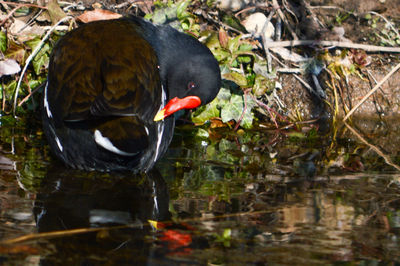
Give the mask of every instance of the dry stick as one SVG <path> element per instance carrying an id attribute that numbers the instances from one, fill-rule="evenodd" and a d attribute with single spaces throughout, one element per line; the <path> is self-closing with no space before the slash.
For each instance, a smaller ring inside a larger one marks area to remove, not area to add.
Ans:
<path id="1" fill-rule="evenodd" d="M 345 121 L 354 113 L 356 109 L 366 101 L 368 97 L 372 95 L 375 91 L 381 87 L 385 81 L 391 77 L 400 67 L 400 63 L 392 69 L 378 84 L 376 84 L 374 88 L 368 92 L 358 104 L 350 110 L 350 112 L 344 117 L 343 121 Z"/>
<path id="2" fill-rule="evenodd" d="M 0 241 L 0 245 L 10 245 L 28 241 L 58 237 L 95 232 L 106 230 L 113 230 L 129 228 L 142 228 L 144 225 L 129 224 L 124 225 L 114 226 L 107 227 L 93 228 L 82 228 L 67 230 L 54 231 L 41 233 L 37 233 L 29 234 L 14 238 Z M 184 223 L 205 221 L 217 219 L 255 215 L 270 213 L 274 212 L 270 210 L 261 210 L 263 211 L 246 212 L 234 213 L 217 216 L 210 217 L 192 218 L 179 220 L 179 223 Z M 168 223 L 172 221 L 166 221 L 162 223 Z"/>
<path id="3" fill-rule="evenodd" d="M 23 6 L 19 5 L 17 6 L 10 11 L 7 15 L 2 21 L 0 24 L 0 26 L 4 25 L 5 21 L 6 23 L 7 21 L 18 9 L 22 7 Z"/>
<path id="4" fill-rule="evenodd" d="M 344 121 L 345 126 L 358 138 L 372 149 L 379 155 L 383 158 L 387 164 L 393 167 L 399 171 L 400 171 L 400 166 L 396 165 L 397 164 L 392 163 L 391 159 L 386 155 L 377 147 L 371 144 L 361 136 L 358 132 L 345 122 Z"/>
<path id="5" fill-rule="evenodd" d="M 272 0 L 272 4 L 275 9 L 276 9 L 278 14 L 281 19 L 286 25 L 294 40 L 298 40 L 298 38 L 296 34 L 287 20 L 282 11 L 280 8 L 279 3 L 278 5 L 277 0 Z"/>
<path id="6" fill-rule="evenodd" d="M 267 44 L 267 48 L 280 47 L 290 47 L 306 45 L 311 45 L 332 46 L 346 48 L 360 49 L 364 50 L 368 52 L 387 52 L 400 53 L 400 47 L 386 47 L 378 46 L 363 44 L 359 44 L 350 42 L 332 41 L 327 41 L 307 40 L 290 40 L 292 41 L 269 42 Z"/>
<path id="7" fill-rule="evenodd" d="M 47 9 L 47 7 L 33 4 L 25 3 L 7 2 L 9 1 L 0 1 L 0 4 L 7 4 L 12 5 L 23 6 L 34 7 L 42 9 Z"/>
<path id="8" fill-rule="evenodd" d="M 50 35 L 58 25 L 68 20 L 74 18 L 69 16 L 68 16 L 63 18 L 59 21 L 48 31 L 44 37 L 36 47 L 35 49 L 27 59 L 25 63 L 25 65 L 21 73 L 15 92 L 13 107 L 13 112 L 14 118 L 16 115 L 16 108 L 18 95 L 20 86 L 23 79 L 25 73 L 29 64 L 40 50 L 45 41 L 49 38 Z"/>
<path id="9" fill-rule="evenodd" d="M 16 5 L 16 7 L 12 9 L 2 21 L 0 24 L 0 26 L 4 25 L 4 24 L 19 8 L 27 6 L 30 7 L 36 7 L 42 9 L 47 9 L 47 7 L 40 6 L 31 4 L 20 3 L 16 3 L 10 2 L 0 1 L 0 4 L 5 4 Z"/>
<path id="10" fill-rule="evenodd" d="M 103 230 L 111 230 L 118 229 L 131 228 L 136 227 L 130 224 L 129 224 L 127 225 L 117 226 L 111 227 L 89 228 L 82 228 L 66 230 L 53 231 L 49 232 L 37 233 L 29 234 L 14 238 L 6 240 L 0 242 L 0 244 L 6 245 L 15 244 L 22 242 L 34 240 L 39 239 L 44 239 L 58 237 L 74 235 L 88 233 L 93 232 L 97 232 Z"/>
<path id="11" fill-rule="evenodd" d="M 383 19 L 392 30 L 396 33 L 398 38 L 400 38 L 400 36 L 399 32 L 393 25 L 393 24 L 388 21 L 385 17 L 378 13 L 373 11 L 369 11 L 368 13 L 378 16 Z"/>

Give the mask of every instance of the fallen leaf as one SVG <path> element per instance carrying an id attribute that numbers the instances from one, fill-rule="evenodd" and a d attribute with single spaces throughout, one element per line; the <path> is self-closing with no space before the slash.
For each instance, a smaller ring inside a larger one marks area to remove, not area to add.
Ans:
<path id="1" fill-rule="evenodd" d="M 58 0 L 50 0 L 47 5 L 47 11 L 49 14 L 53 25 L 55 24 L 63 18 L 67 16 L 64 12 L 60 7 L 57 1 Z"/>
<path id="2" fill-rule="evenodd" d="M 13 59 L 6 59 L 0 61 L 0 77 L 4 75 L 11 75 L 19 72 L 21 69 L 18 63 Z"/>
<path id="3" fill-rule="evenodd" d="M 228 40 L 229 40 L 228 36 L 225 30 L 221 27 L 219 31 L 219 40 L 221 47 L 226 48 L 227 48 L 228 44 Z"/>
<path id="4" fill-rule="evenodd" d="M 106 10 L 100 9 L 95 9 L 91 11 L 86 11 L 81 15 L 77 17 L 78 20 L 84 23 L 93 22 L 91 21 L 105 20 L 116 19 L 122 17 L 122 15 Z"/>

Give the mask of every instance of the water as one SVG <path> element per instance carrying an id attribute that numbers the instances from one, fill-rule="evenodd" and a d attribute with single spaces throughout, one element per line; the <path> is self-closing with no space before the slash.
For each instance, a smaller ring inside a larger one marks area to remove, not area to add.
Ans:
<path id="1" fill-rule="evenodd" d="M 323 134 L 310 125 L 278 131 L 261 127 L 255 130 L 235 133 L 231 130 L 217 128 L 210 130 L 210 139 L 200 138 L 195 135 L 205 131 L 188 126 L 179 126 L 167 155 L 157 164 L 157 168 L 145 175 L 89 173 L 68 169 L 51 157 L 38 123 L 32 118 L 29 123 L 13 123 L 3 119 L 0 135 L 0 263 L 7 265 L 188 265 L 261 265 L 268 264 L 291 265 L 361 264 L 374 265 L 400 263 L 400 175 L 395 166 L 400 164 L 399 124 L 396 119 L 383 122 L 359 120 L 350 128 L 343 125 L 333 126 L 330 131 Z M 356 137 L 354 132 L 361 134 L 365 140 Z"/>

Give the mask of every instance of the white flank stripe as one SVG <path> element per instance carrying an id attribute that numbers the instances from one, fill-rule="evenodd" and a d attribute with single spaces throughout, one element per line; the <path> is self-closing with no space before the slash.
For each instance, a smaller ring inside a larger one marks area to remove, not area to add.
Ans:
<path id="1" fill-rule="evenodd" d="M 48 82 L 46 82 L 44 97 L 44 106 L 46 110 L 47 116 L 50 118 L 52 118 L 52 113 L 51 113 L 47 99 L 47 98 Z"/>
<path id="2" fill-rule="evenodd" d="M 99 130 L 95 130 L 94 137 L 97 144 L 106 149 L 117 154 L 125 156 L 130 156 L 136 154 L 134 153 L 129 153 L 122 151 L 113 145 L 113 143 L 107 138 L 102 136 L 101 132 Z"/>
<path id="3" fill-rule="evenodd" d="M 158 136 L 157 142 L 156 151 L 154 159 L 154 163 L 157 160 L 160 146 L 161 144 L 164 128 L 164 121 L 161 121 L 157 123 L 157 138 Z M 164 90 L 164 88 L 162 85 L 162 103 L 158 111 L 160 111 L 165 106 L 166 102 L 166 94 Z"/>
<path id="4" fill-rule="evenodd" d="M 61 152 L 63 152 L 63 147 L 58 137 L 55 135 L 55 139 L 59 149 L 60 149 Z"/>

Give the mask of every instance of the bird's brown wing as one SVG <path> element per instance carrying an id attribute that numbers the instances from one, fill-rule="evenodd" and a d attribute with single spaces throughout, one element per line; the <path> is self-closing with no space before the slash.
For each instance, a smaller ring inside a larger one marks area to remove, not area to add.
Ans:
<path id="1" fill-rule="evenodd" d="M 101 21 L 84 25 L 70 33 L 61 40 L 54 49 L 50 64 L 48 80 L 48 100 L 53 106 L 49 107 L 61 115 L 60 120 L 79 121 L 99 116 L 127 116 L 136 115 L 145 120 L 151 120 L 159 108 L 161 101 L 161 90 L 157 58 L 153 48 L 143 39 L 135 28 L 137 26 L 127 20 L 114 20 L 110 21 Z"/>

